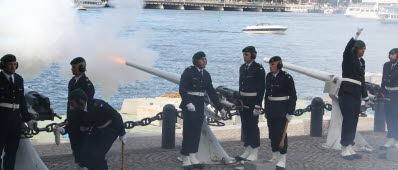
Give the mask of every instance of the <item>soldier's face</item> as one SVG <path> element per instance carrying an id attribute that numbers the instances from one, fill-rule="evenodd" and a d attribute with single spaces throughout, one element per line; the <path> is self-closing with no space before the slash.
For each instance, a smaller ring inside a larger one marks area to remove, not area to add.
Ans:
<path id="1" fill-rule="evenodd" d="M 398 53 L 392 53 L 394 54 L 390 54 L 389 57 L 391 61 L 396 62 L 398 57 Z"/>
<path id="2" fill-rule="evenodd" d="M 358 49 L 357 49 L 356 53 L 358 57 L 363 57 L 365 52 L 366 48 L 360 48 Z"/>
<path id="3" fill-rule="evenodd" d="M 269 64 L 270 70 L 270 72 L 275 73 L 277 73 L 279 70 L 277 66 L 277 64 L 281 61 L 276 61 L 278 62 L 272 62 Z"/>
<path id="4" fill-rule="evenodd" d="M 70 109 L 73 111 L 84 110 L 84 107 L 86 106 L 79 104 L 78 103 L 78 102 L 74 100 L 71 100 L 69 101 L 70 105 Z"/>
<path id="5" fill-rule="evenodd" d="M 5 64 L 5 66 L 4 71 L 8 74 L 14 74 L 17 68 L 18 63 L 16 62 L 9 62 Z"/>
<path id="6" fill-rule="evenodd" d="M 243 58 L 245 63 L 250 64 L 253 60 L 251 57 L 251 53 L 249 52 L 243 52 Z"/>
<path id="7" fill-rule="evenodd" d="M 84 65 L 84 63 L 79 63 L 77 64 L 72 64 L 71 67 L 72 74 L 75 76 L 79 76 L 80 75 L 84 73 L 79 71 L 79 67 L 80 65 Z"/>
<path id="8" fill-rule="evenodd" d="M 207 66 L 207 61 L 206 57 L 203 57 L 198 60 L 198 64 L 197 67 L 199 67 L 201 69 L 205 68 L 206 64 Z"/>

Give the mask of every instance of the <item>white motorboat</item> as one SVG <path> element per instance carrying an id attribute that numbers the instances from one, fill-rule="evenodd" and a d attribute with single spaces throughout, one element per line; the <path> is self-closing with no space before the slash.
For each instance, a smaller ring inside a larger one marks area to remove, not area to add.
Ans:
<path id="1" fill-rule="evenodd" d="M 265 23 L 261 23 L 253 26 L 248 26 L 242 30 L 245 33 L 263 34 L 266 33 L 282 33 L 288 29 L 288 27 L 287 26 L 277 25 L 273 25 Z"/>

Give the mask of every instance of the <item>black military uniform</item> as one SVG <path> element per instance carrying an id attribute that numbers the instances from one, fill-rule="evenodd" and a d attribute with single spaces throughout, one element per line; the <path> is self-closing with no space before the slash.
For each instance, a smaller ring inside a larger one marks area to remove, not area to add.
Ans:
<path id="1" fill-rule="evenodd" d="M 83 135 L 82 146 L 78 148 L 80 149 L 80 164 L 82 167 L 86 167 L 90 170 L 108 170 L 107 162 L 105 156 L 118 136 L 123 136 L 126 134 L 122 118 L 120 114 L 107 103 L 105 101 L 97 99 L 87 100 L 86 110 L 77 111 L 73 113 L 78 114 L 81 121 L 79 127 Z M 72 92 L 74 96 L 71 96 L 72 100 L 75 98 L 81 98 L 78 96 L 85 93 L 79 89 Z M 70 129 L 70 123 L 65 128 L 67 133 Z"/>
<path id="2" fill-rule="evenodd" d="M 387 134 L 387 138 L 391 138 L 395 140 L 398 140 L 398 89 L 398 66 L 397 62 L 395 62 L 389 61 L 391 62 L 386 62 L 383 67 L 383 74 L 381 86 L 382 90 L 382 94 L 383 93 L 385 98 L 389 98 L 391 100 L 385 102 L 385 111 L 387 127 L 388 131 Z M 398 53 L 398 48 L 394 49 L 392 49 L 389 54 Z"/>
<path id="3" fill-rule="evenodd" d="M 68 132 L 72 150 L 75 160 L 76 163 L 79 163 L 80 158 L 80 154 L 77 152 L 79 151 L 78 147 L 82 145 L 82 135 L 79 129 L 80 119 L 81 119 L 78 114 L 73 114 L 70 110 L 69 106 L 69 102 L 68 100 L 67 109 L 67 118 L 68 124 L 71 124 L 70 128 Z M 81 78 L 76 79 L 76 77 L 71 78 L 68 85 L 68 96 L 69 96 L 71 92 L 79 88 L 83 90 L 87 96 L 89 100 L 92 100 L 94 96 L 95 92 L 94 86 L 93 86 L 92 82 L 88 79 L 84 73 L 79 77 Z M 80 57 L 76 57 L 78 58 L 73 59 L 70 64 L 76 64 L 81 63 L 86 61 L 82 58 Z M 85 72 L 85 67 L 81 67 L 83 68 L 79 68 L 81 72 Z M 77 124 L 75 125 L 72 124 Z"/>
<path id="4" fill-rule="evenodd" d="M 0 156 L 0 170 L 2 161 L 3 163 L 3 170 L 13 170 L 15 165 L 16 153 L 18 149 L 21 132 L 21 125 L 23 122 L 27 122 L 32 119 L 30 115 L 27 110 L 26 103 L 24 95 L 24 82 L 23 78 L 19 75 L 15 73 L 11 76 L 2 71 L 0 74 L 0 155 L 4 150 L 5 154 L 2 160 Z M 5 70 L 4 69 L 6 63 L 11 62 L 16 62 L 15 56 L 11 55 L 5 55 L 1 60 L 1 69 Z"/>
<path id="5" fill-rule="evenodd" d="M 259 116 L 254 116 L 253 114 L 254 106 L 256 105 L 261 106 L 264 97 L 265 85 L 265 73 L 264 69 L 261 64 L 257 63 L 254 60 L 250 65 L 244 64 L 240 67 L 239 86 L 240 95 L 240 99 L 243 103 L 243 105 L 247 106 L 251 109 L 244 110 L 240 115 L 242 124 L 242 130 L 244 134 L 244 145 L 245 147 L 249 146 L 253 148 L 259 147 L 260 143 L 260 132 L 258 126 L 258 122 Z"/>
<path id="6" fill-rule="evenodd" d="M 352 37 L 348 43 L 346 47 L 343 55 L 342 70 L 342 77 L 343 77 L 338 96 L 339 96 L 339 103 L 343 117 L 341 138 L 341 142 L 340 142 L 342 146 L 355 145 L 354 140 L 357 126 L 358 118 L 360 113 L 361 98 L 368 99 L 368 96 L 365 85 L 365 61 L 354 53 L 355 49 L 353 48 L 364 48 L 365 46 L 364 42 L 360 40 L 355 41 Z"/>
<path id="7" fill-rule="evenodd" d="M 200 71 L 196 66 L 190 66 L 186 68 L 181 76 L 179 90 L 182 100 L 180 107 L 182 110 L 183 118 L 183 138 L 182 145 L 181 154 L 187 156 L 191 153 L 195 153 L 198 152 L 201 131 L 203 122 L 205 117 L 204 114 L 204 97 L 204 93 L 207 93 L 217 110 L 221 110 L 222 106 L 218 99 L 214 88 L 212 84 L 212 80 L 210 75 L 205 69 L 201 69 L 202 73 Z M 194 104 L 196 111 L 194 112 L 189 111 L 186 105 L 190 103 Z"/>
<path id="8" fill-rule="evenodd" d="M 287 134 L 284 142 L 285 143 L 284 148 L 279 148 L 279 144 L 280 144 L 287 121 L 286 116 L 287 114 L 292 115 L 294 114 L 297 99 L 294 81 L 291 75 L 281 69 L 275 76 L 272 72 L 268 73 L 266 77 L 266 89 L 265 100 L 264 104 L 269 132 L 269 136 L 271 143 L 272 152 L 280 152 L 280 154 L 286 154 L 288 145 L 287 138 Z M 272 57 L 269 62 L 281 61 L 281 57 Z"/>

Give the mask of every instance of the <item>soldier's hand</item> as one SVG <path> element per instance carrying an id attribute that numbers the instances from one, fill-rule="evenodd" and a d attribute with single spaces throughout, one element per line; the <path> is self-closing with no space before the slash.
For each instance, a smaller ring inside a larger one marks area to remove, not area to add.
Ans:
<path id="1" fill-rule="evenodd" d="M 223 110 L 220 110 L 220 114 L 221 118 L 225 118 L 227 114 L 227 111 L 225 109 L 221 109 Z"/>
<path id="2" fill-rule="evenodd" d="M 32 129 L 33 130 L 36 126 L 37 128 L 37 121 L 35 120 L 29 120 L 31 121 L 27 122 L 28 128 Z"/>
<path id="3" fill-rule="evenodd" d="M 119 140 L 124 144 L 126 144 L 127 140 L 124 136 L 119 136 Z"/>
<path id="4" fill-rule="evenodd" d="M 368 107 L 369 107 L 374 104 L 372 101 L 368 100 L 365 101 L 365 106 Z"/>
<path id="5" fill-rule="evenodd" d="M 61 127 L 58 127 L 58 130 L 60 134 L 65 135 L 65 129 Z"/>
<path id="6" fill-rule="evenodd" d="M 261 113 L 261 106 L 257 105 L 255 105 L 255 107 L 253 111 L 253 116 L 259 116 Z"/>
<path id="7" fill-rule="evenodd" d="M 289 122 L 293 117 L 293 115 L 291 115 L 287 114 L 286 117 L 286 118 Z"/>
<path id="8" fill-rule="evenodd" d="M 359 25 L 357 29 L 357 33 L 359 33 L 360 34 L 363 30 L 365 28 L 361 25 Z"/>
<path id="9" fill-rule="evenodd" d="M 192 112 L 195 112 L 196 111 L 195 106 L 191 103 L 190 103 L 186 105 L 187 109 Z"/>

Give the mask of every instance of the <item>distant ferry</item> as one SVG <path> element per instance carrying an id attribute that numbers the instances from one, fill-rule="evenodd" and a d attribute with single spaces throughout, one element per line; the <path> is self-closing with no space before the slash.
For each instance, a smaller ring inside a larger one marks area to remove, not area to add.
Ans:
<path id="1" fill-rule="evenodd" d="M 286 26 L 277 25 L 273 25 L 265 23 L 261 23 L 253 26 L 248 26 L 242 30 L 245 33 L 261 34 L 268 33 L 282 33 L 288 29 L 288 27 Z"/>
<path id="2" fill-rule="evenodd" d="M 289 6 L 288 9 L 287 7 L 285 11 L 288 12 L 303 13 L 307 13 L 311 10 L 315 9 L 316 8 L 312 5 L 296 5 L 292 6 Z"/>
<path id="3" fill-rule="evenodd" d="M 398 24 L 398 13 L 388 13 L 390 14 L 386 14 L 380 15 L 380 22 L 383 24 Z"/>
<path id="4" fill-rule="evenodd" d="M 375 19 L 379 19 L 379 14 L 383 13 L 385 11 L 384 8 L 379 8 L 379 6 L 377 2 L 376 5 L 372 6 L 352 6 L 347 8 L 345 13 L 344 15 L 346 16 L 360 18 Z"/>
<path id="5" fill-rule="evenodd" d="M 77 9 L 94 8 L 102 8 L 106 6 L 107 5 L 107 1 L 97 0 L 74 0 L 74 4 Z"/>

